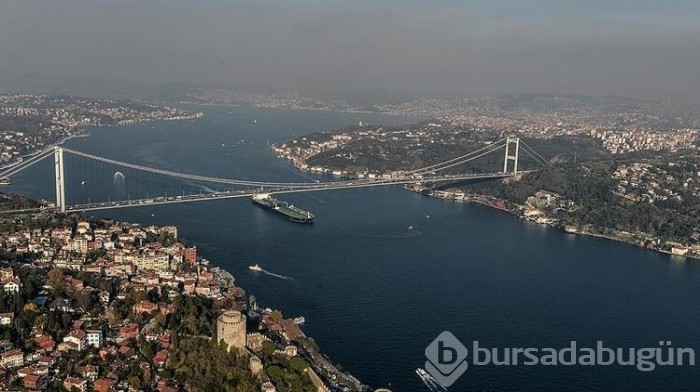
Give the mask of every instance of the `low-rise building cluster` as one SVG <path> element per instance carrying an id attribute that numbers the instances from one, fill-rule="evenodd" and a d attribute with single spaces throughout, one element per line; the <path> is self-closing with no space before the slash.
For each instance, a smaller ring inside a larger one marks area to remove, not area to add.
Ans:
<path id="1" fill-rule="evenodd" d="M 0 270 L 0 281 L 2 285 L 0 323 L 0 343 L 0 384 L 7 388 L 23 387 L 28 390 L 40 390 L 52 383 L 59 383 L 66 389 L 105 391 L 133 389 L 128 380 L 123 378 L 123 366 L 135 364 L 155 372 L 166 365 L 172 332 L 155 322 L 157 318 L 173 314 L 177 310 L 173 300 L 177 294 L 200 296 L 227 304 L 243 297 L 243 291 L 233 285 L 233 276 L 218 268 L 212 268 L 198 256 L 196 248 L 184 246 L 178 239 L 175 226 L 150 227 L 106 221 L 98 222 L 79 221 L 71 226 L 59 226 L 44 229 L 27 227 L 13 232 L 4 232 L 0 237 L 0 246 L 4 253 L 26 258 L 27 262 L 19 264 L 8 262 Z M 153 384 L 162 391 L 170 390 L 175 381 L 155 376 Z M 141 341 L 152 342 L 155 349 L 144 362 Z M 35 291 L 25 304 L 16 305 L 21 297 L 31 291 Z M 60 365 L 71 358 L 77 358 L 76 366 L 65 367 Z M 31 319 L 33 324 L 17 329 L 18 322 Z M 132 297 L 134 304 L 129 309 L 122 306 Z M 19 305 L 19 311 L 11 311 Z"/>
<path id="2" fill-rule="evenodd" d="M 271 149 L 280 157 L 291 161 L 297 168 L 317 173 L 326 173 L 337 177 L 354 178 L 381 178 L 388 179 L 406 175 L 406 170 L 391 169 L 395 167 L 406 167 L 415 162 L 414 158 L 417 152 L 436 146 L 459 146 L 482 138 L 476 135 L 472 129 L 436 122 L 400 127 L 367 126 L 362 124 L 332 133 L 319 133 L 305 136 L 283 143 L 271 145 Z M 324 164 L 313 163 L 314 159 L 323 155 Z M 479 143 L 488 144 L 487 137 Z"/>
<path id="3" fill-rule="evenodd" d="M 638 162 L 618 165 L 612 177 L 617 183 L 616 194 L 633 201 L 653 204 L 661 202 L 669 202 L 681 204 L 687 197 L 700 197 L 700 166 L 695 162 L 688 160 L 682 163 L 668 162 L 663 163 L 645 162 Z"/>
<path id="4" fill-rule="evenodd" d="M 600 140 L 604 148 L 614 154 L 619 154 L 638 151 L 648 150 L 676 152 L 682 150 L 696 150 L 700 144 L 700 130 L 696 129 L 683 129 L 659 131 L 657 130 L 646 129 L 646 130 L 627 131 L 611 130 L 591 130 L 591 136 Z"/>

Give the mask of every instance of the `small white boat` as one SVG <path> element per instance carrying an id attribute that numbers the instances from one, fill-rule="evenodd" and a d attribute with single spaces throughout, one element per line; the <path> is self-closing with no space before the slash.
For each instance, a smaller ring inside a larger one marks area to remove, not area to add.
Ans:
<path id="1" fill-rule="evenodd" d="M 251 271 L 255 271 L 258 272 L 262 271 L 262 268 L 256 262 L 256 264 L 249 266 L 249 268 Z"/>
<path id="2" fill-rule="evenodd" d="M 420 368 L 416 369 L 416 372 L 421 378 L 426 377 L 430 377 L 430 376 L 423 368 Z"/>
<path id="3" fill-rule="evenodd" d="M 294 323 L 298 325 L 306 323 L 305 322 L 305 318 L 304 316 L 300 316 L 293 319 Z"/>
<path id="4" fill-rule="evenodd" d="M 431 391 L 438 392 L 447 392 L 447 389 L 438 382 L 432 375 L 422 368 L 416 369 L 416 374 L 420 377 L 423 382 Z"/>

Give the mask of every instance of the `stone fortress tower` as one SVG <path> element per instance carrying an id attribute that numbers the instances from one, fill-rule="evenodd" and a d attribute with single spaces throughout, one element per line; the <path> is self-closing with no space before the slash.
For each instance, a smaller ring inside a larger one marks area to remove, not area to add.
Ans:
<path id="1" fill-rule="evenodd" d="M 227 348 L 235 347 L 238 349 L 246 347 L 246 317 L 241 312 L 233 310 L 227 310 L 217 318 L 217 342 L 222 340 L 227 344 Z"/>

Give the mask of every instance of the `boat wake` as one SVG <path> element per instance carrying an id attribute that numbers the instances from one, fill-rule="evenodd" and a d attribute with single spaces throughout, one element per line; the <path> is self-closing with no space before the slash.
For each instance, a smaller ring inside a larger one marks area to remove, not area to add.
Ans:
<path id="1" fill-rule="evenodd" d="M 214 193 L 218 191 L 205 185 L 200 184 L 191 182 L 186 183 L 188 184 L 186 185 L 191 186 L 198 188 L 203 191 L 209 193 Z"/>
<path id="2" fill-rule="evenodd" d="M 293 277 L 278 274 L 268 271 L 264 269 L 260 269 L 259 273 L 260 272 L 266 275 L 280 279 L 285 280 L 289 280 L 291 281 L 295 279 Z"/>
<path id="3" fill-rule="evenodd" d="M 304 174 L 304 173 L 299 171 L 299 170 L 292 166 L 286 165 L 287 169 L 291 171 L 298 176 L 307 180 L 310 182 L 314 182 L 318 183 L 319 181 L 318 179 Z"/>
<path id="4" fill-rule="evenodd" d="M 428 388 L 431 392 L 448 392 L 448 390 L 444 387 L 431 375 L 422 368 L 418 368 L 415 373 L 420 377 L 423 382 Z"/>
<path id="5" fill-rule="evenodd" d="M 294 280 L 292 277 L 278 274 L 274 273 L 268 271 L 263 269 L 264 270 L 260 271 L 267 275 L 277 278 L 285 280 Z"/>
<path id="6" fill-rule="evenodd" d="M 321 204 L 325 204 L 325 201 L 322 199 L 316 196 L 312 195 L 308 195 L 308 197 L 320 203 Z"/>

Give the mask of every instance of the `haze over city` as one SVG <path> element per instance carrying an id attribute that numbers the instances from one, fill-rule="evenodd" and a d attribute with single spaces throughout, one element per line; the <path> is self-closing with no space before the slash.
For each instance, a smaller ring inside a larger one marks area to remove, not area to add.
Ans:
<path id="1" fill-rule="evenodd" d="M 313 1 L 143 1 L 42 0 L 36 1 L 4 1 L 0 8 L 0 88 L 20 89 L 35 86 L 37 80 L 51 80 L 51 87 L 88 92 L 110 82 L 125 88 L 172 82 L 230 84 L 263 91 L 293 91 L 327 97 L 366 95 L 390 96 L 409 93 L 461 95 L 540 93 L 607 95 L 659 100 L 667 97 L 675 102 L 697 103 L 700 60 L 700 3 L 686 0 L 652 1 L 624 0 L 607 1 L 535 0 L 457 1 L 441 0 L 429 2 L 384 0 L 363 2 L 339 0 Z"/>

